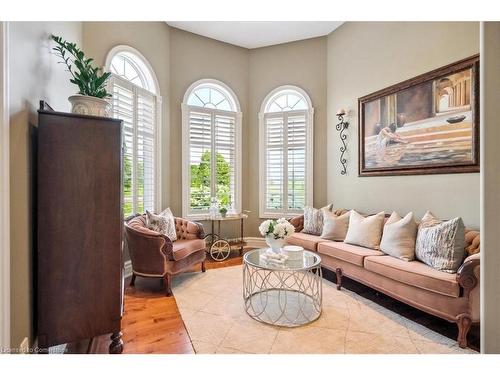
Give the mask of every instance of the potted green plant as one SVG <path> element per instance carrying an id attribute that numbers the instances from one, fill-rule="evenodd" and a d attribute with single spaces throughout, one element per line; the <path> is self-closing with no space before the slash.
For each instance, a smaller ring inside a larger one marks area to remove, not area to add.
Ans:
<path id="1" fill-rule="evenodd" d="M 220 208 L 219 211 L 219 212 L 223 218 L 225 218 L 227 214 L 228 210 L 225 206 L 224 206 Z"/>
<path id="2" fill-rule="evenodd" d="M 68 98 L 72 106 L 72 112 L 80 114 L 99 116 L 110 117 L 110 104 L 106 99 L 111 97 L 106 88 L 106 84 L 111 74 L 110 72 L 103 72 L 101 68 L 94 66 L 92 58 L 87 58 L 82 50 L 74 43 L 65 40 L 58 36 L 51 35 L 51 38 L 56 44 L 53 50 L 57 56 L 61 59 L 60 63 L 64 64 L 71 75 L 70 82 L 78 86 L 78 93 Z"/>

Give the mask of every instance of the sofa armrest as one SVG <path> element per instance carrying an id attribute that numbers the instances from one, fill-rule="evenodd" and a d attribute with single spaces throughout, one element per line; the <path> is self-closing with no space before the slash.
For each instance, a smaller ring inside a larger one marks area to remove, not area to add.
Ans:
<path id="1" fill-rule="evenodd" d="M 457 280 L 463 291 L 462 295 L 467 298 L 469 297 L 471 292 L 474 288 L 479 287 L 479 280 L 478 273 L 476 270 L 476 268 L 480 267 L 480 253 L 476 253 L 467 257 L 463 263 L 460 267 L 457 272 Z"/>
<path id="2" fill-rule="evenodd" d="M 304 220 L 304 215 L 299 215 L 301 216 L 292 217 L 294 218 L 289 219 L 289 221 L 294 227 L 295 228 L 295 232 L 299 232 L 303 230 Z"/>
<path id="3" fill-rule="evenodd" d="M 133 269 L 142 273 L 154 275 L 160 275 L 164 274 L 165 261 L 173 260 L 173 245 L 171 240 L 164 235 L 143 227 L 135 227 L 125 224 L 125 237 L 130 256 L 132 263 Z"/>
<path id="4" fill-rule="evenodd" d="M 201 223 L 188 220 L 183 218 L 175 217 L 175 223 L 176 229 L 177 239 L 202 239 L 205 237 L 203 225 Z"/>

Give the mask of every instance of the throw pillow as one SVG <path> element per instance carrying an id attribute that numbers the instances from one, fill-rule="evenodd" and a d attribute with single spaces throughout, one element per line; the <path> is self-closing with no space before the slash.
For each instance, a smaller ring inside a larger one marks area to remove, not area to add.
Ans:
<path id="1" fill-rule="evenodd" d="M 334 204 L 330 204 L 320 209 L 317 209 L 313 207 L 309 206 L 304 207 L 304 222 L 302 232 L 315 235 L 321 235 L 322 230 L 323 226 L 323 211 L 331 211 Z"/>
<path id="2" fill-rule="evenodd" d="M 344 241 L 346 243 L 357 245 L 377 250 L 379 249 L 380 242 L 382 234 L 382 230 L 384 222 L 385 214 L 383 211 L 375 215 L 365 217 L 354 210 L 351 210 L 350 215 L 349 226 L 346 237 Z"/>
<path id="3" fill-rule="evenodd" d="M 412 212 L 408 213 L 403 219 L 394 211 L 384 225 L 382 237 L 380 245 L 380 250 L 388 255 L 407 261 L 415 260 L 415 245 L 418 227 Z"/>
<path id="4" fill-rule="evenodd" d="M 418 229 L 415 252 L 416 258 L 426 264 L 438 270 L 449 273 L 456 273 L 463 261 L 465 253 L 465 228 L 462 220 L 460 217 L 447 221 L 442 221 L 438 219 L 428 211 L 422 219 Z"/>
<path id="5" fill-rule="evenodd" d="M 341 214 L 336 213 L 340 210 L 331 211 L 323 210 L 323 229 L 321 234 L 321 238 L 329 240 L 338 241 L 344 241 L 348 230 L 349 225 L 350 213 L 348 212 Z"/>
<path id="6" fill-rule="evenodd" d="M 146 210 L 146 226 L 150 229 L 154 231 L 158 232 L 168 237 L 172 241 L 178 240 L 177 239 L 175 224 L 175 220 L 170 208 L 167 208 L 158 215 L 152 213 Z"/>

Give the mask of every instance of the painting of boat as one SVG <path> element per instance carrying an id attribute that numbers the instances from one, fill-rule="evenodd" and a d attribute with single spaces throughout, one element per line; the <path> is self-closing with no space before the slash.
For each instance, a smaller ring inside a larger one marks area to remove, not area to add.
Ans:
<path id="1" fill-rule="evenodd" d="M 386 90 L 384 95 L 360 99 L 360 171 L 360 175 L 383 175 L 462 172 L 478 170 L 477 140 L 477 105 L 475 95 L 477 91 L 476 64 L 479 58 L 474 58 L 469 64 L 438 76 L 433 75 L 431 79 L 417 81 L 412 85 L 400 85 L 404 89 Z"/>

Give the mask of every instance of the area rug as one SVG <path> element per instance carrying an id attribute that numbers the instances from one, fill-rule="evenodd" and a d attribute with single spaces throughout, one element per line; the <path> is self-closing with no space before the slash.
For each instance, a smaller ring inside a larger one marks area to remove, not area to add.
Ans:
<path id="1" fill-rule="evenodd" d="M 456 354 L 477 353 L 471 349 L 460 349 L 455 341 L 424 327 L 348 290 L 337 291 L 335 284 L 323 279 L 323 307 L 321 316 L 316 321 L 304 326 L 293 328 L 276 327 L 255 321 L 247 315 L 244 309 L 242 293 L 242 266 L 236 266 L 210 270 L 205 273 L 187 273 L 174 278 L 173 291 L 178 307 L 196 353 L 204 354 L 213 353 L 302 354 L 374 354 L 378 353 L 403 354 Z"/>

